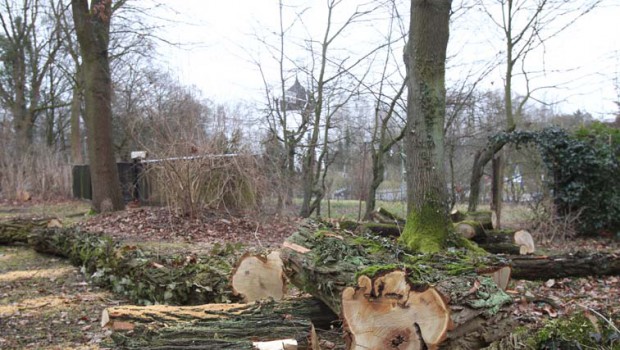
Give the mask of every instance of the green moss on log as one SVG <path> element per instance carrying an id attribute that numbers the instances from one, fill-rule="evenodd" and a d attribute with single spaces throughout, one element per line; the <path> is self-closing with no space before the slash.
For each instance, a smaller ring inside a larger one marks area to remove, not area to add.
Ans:
<path id="1" fill-rule="evenodd" d="M 379 274 L 396 270 L 401 268 L 403 267 L 397 264 L 388 264 L 384 265 L 375 265 L 365 268 L 362 270 L 356 273 L 355 278 L 356 281 L 361 276 L 367 276 L 371 278 L 372 278 Z"/>

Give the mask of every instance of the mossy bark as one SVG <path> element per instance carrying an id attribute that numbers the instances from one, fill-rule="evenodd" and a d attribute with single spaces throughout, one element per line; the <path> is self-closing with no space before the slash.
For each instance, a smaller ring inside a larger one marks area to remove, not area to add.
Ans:
<path id="1" fill-rule="evenodd" d="M 40 219 L 14 219 L 0 222 L 0 244 L 4 244 L 8 245 L 15 244 L 24 244 L 28 243 L 28 235 L 35 229 L 46 228 L 52 219 L 48 218 L 44 218 Z"/>
<path id="2" fill-rule="evenodd" d="M 405 51 L 405 63 L 408 75 L 407 128 L 405 147 L 407 159 L 407 185 L 408 205 L 407 224 L 401 238 L 402 242 L 411 249 L 426 253 L 438 252 L 444 248 L 450 226 L 447 207 L 447 194 L 444 167 L 444 152 L 445 84 L 445 68 L 446 52 L 449 35 L 449 20 L 451 8 L 451 0 L 424 1 L 420 0 L 412 0 L 409 39 Z"/>
<path id="3" fill-rule="evenodd" d="M 444 208 L 438 202 L 432 203 L 428 202 L 420 210 L 412 209 L 409 213 L 405 228 L 400 238 L 401 242 L 410 249 L 423 253 L 435 253 L 445 249 L 448 233 L 450 228 Z"/>
<path id="4" fill-rule="evenodd" d="M 431 287 L 437 289 L 448 302 L 451 317 L 456 327 L 449 332 L 446 342 L 441 345 L 448 348 L 477 349 L 510 331 L 511 325 L 510 311 L 511 299 L 505 294 L 487 277 L 480 276 L 478 272 L 487 272 L 505 264 L 493 258 L 471 257 L 462 250 L 431 255 L 417 255 L 397 244 L 393 240 L 360 233 L 352 235 L 346 230 L 329 229 L 312 222 L 305 222 L 296 233 L 289 237 L 281 253 L 287 276 L 294 285 L 321 300 L 337 314 L 342 312 L 342 293 L 348 287 L 356 287 L 357 279 L 360 275 L 374 276 L 392 271 L 405 271 L 411 284 L 422 290 Z"/>
<path id="5" fill-rule="evenodd" d="M 252 343 L 286 339 L 295 339 L 301 349 L 307 347 L 312 324 L 309 318 L 304 317 L 305 313 L 316 314 L 317 310 L 305 304 L 294 301 L 287 302 L 270 302 L 254 304 L 239 304 L 235 305 L 221 304 L 205 305 L 197 308 L 202 308 L 198 316 L 185 319 L 176 319 L 168 312 L 161 313 L 156 309 L 162 306 L 145 307 L 135 310 L 127 310 L 144 316 L 138 318 L 128 314 L 124 318 L 129 320 L 125 326 L 126 332 L 119 328 L 111 335 L 117 347 L 127 349 L 255 349 Z M 155 308 L 154 312 L 149 311 L 149 308 Z M 152 317 L 158 314 L 162 317 Z"/>

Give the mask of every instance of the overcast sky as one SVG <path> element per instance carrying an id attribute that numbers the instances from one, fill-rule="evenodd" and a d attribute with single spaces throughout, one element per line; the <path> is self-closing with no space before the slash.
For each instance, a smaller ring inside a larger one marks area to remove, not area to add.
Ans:
<path id="1" fill-rule="evenodd" d="M 166 45 L 161 46 L 160 64 L 184 83 L 194 85 L 202 91 L 205 97 L 218 101 L 231 101 L 242 99 L 259 101 L 264 87 L 254 59 L 260 59 L 268 70 L 274 63 L 256 38 L 269 36 L 270 31 L 278 30 L 278 0 L 166 0 L 164 6 L 156 11 L 158 17 L 166 18 L 163 36 L 171 41 L 184 44 L 184 48 L 176 48 Z M 578 109 L 585 110 L 598 117 L 609 115 L 618 109 L 613 102 L 619 99 L 613 80 L 620 78 L 620 0 L 604 0 L 603 4 L 547 43 L 536 55 L 532 55 L 528 63 L 532 70 L 545 71 L 532 82 L 533 87 L 560 85 L 560 88 L 542 90 L 535 96 L 546 101 L 557 102 L 557 110 L 569 113 Z M 457 81 L 475 66 L 494 59 L 504 45 L 493 25 L 478 13 L 473 12 L 452 25 L 451 32 L 450 53 L 455 57 L 448 75 L 449 81 Z M 288 19 L 292 20 L 293 14 L 304 8 L 309 8 L 304 14 L 304 28 L 295 35 L 317 37 L 325 29 L 324 1 L 288 0 Z M 379 38 L 381 29 L 387 27 L 376 17 L 372 23 L 349 33 L 343 45 L 350 47 L 359 47 L 369 44 L 370 37 Z M 489 75 L 482 86 L 486 88 L 502 88 L 502 72 L 499 68 Z M 345 15 L 351 7 L 341 9 L 339 15 Z M 516 92 L 525 92 L 521 85 Z M 406 14 L 408 8 L 400 9 Z"/>

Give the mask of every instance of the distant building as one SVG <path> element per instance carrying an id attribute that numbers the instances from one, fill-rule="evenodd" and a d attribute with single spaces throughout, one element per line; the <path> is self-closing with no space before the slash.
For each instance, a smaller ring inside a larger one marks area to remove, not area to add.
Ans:
<path id="1" fill-rule="evenodd" d="M 283 110 L 290 111 L 300 111 L 306 109 L 309 101 L 309 95 L 307 91 L 300 83 L 297 77 L 296 78 L 294 84 L 286 90 L 286 95 L 282 105 Z"/>

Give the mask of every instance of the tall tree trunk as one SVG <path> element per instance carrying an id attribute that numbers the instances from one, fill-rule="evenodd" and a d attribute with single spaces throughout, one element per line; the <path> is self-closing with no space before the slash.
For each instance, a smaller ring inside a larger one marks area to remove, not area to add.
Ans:
<path id="1" fill-rule="evenodd" d="M 82 93 L 81 91 L 82 87 L 81 70 L 78 66 L 76 73 L 76 81 L 72 93 L 73 93 L 70 112 L 71 126 L 71 148 L 72 164 L 84 164 L 82 144 L 82 137 L 80 129 L 80 120 L 82 100 Z"/>
<path id="2" fill-rule="evenodd" d="M 405 60 L 408 76 L 408 98 L 407 117 L 408 121 L 405 146 L 407 158 L 407 182 L 408 208 L 407 223 L 401 239 L 409 248 L 428 253 L 441 250 L 444 246 L 450 223 L 448 215 L 446 186 L 444 164 L 444 135 L 443 131 L 445 115 L 445 68 L 446 52 L 449 36 L 449 22 L 451 6 L 451 0 L 439 0 L 433 1 L 411 0 L 411 16 L 409 40 L 406 47 Z"/>
<path id="3" fill-rule="evenodd" d="M 93 191 L 92 205 L 94 210 L 99 212 L 124 209 L 124 202 L 122 196 L 116 161 L 113 153 L 112 132 L 112 119 L 111 102 L 112 90 L 108 51 L 110 24 L 112 12 L 112 0 L 92 0 L 90 10 L 87 0 L 72 0 L 73 17 L 83 62 L 85 104 L 86 108 L 85 115 L 88 139 L 88 150 Z"/>

